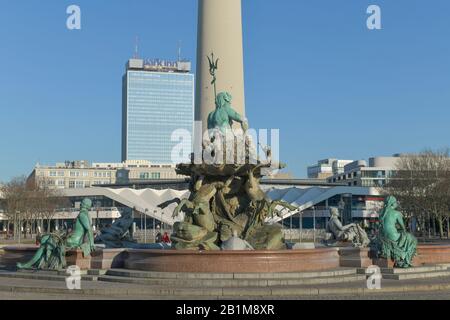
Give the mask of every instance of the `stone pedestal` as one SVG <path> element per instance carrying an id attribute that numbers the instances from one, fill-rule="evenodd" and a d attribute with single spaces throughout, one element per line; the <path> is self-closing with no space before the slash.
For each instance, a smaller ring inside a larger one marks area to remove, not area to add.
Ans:
<path id="1" fill-rule="evenodd" d="M 91 269 L 103 269 L 120 268 L 124 268 L 124 262 L 127 257 L 127 249 L 123 248 L 121 249 L 98 249 L 92 253 L 91 264 Z"/>
<path id="2" fill-rule="evenodd" d="M 350 267 L 365 268 L 369 266 L 373 265 L 372 256 L 369 248 L 361 248 L 345 247 L 345 248 L 339 248 L 340 264 L 341 267 Z"/>
<path id="3" fill-rule="evenodd" d="M 450 245 L 440 245 L 434 244 L 432 245 L 419 245 L 417 248 L 417 256 L 413 260 L 413 266 L 418 267 L 426 265 L 445 264 L 450 264 Z M 373 264 L 378 266 L 382 268 L 394 268 L 394 262 L 389 259 L 378 258 L 380 259 L 373 259 Z"/>
<path id="4" fill-rule="evenodd" d="M 394 263 L 393 261 L 389 259 L 380 258 L 376 258 L 372 260 L 373 264 L 381 268 L 394 268 Z"/>
<path id="5" fill-rule="evenodd" d="M 67 266 L 71 266 L 74 265 L 78 266 L 81 270 L 86 270 L 91 268 L 91 256 L 87 257 L 84 257 L 83 254 L 82 250 L 78 249 L 74 249 L 76 250 L 70 250 L 66 252 L 66 260 Z"/>

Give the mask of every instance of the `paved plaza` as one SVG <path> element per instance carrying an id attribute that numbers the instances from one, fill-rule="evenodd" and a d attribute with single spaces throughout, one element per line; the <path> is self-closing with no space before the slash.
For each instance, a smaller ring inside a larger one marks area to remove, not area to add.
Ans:
<path id="1" fill-rule="evenodd" d="M 123 283 L 96 281 L 82 281 L 80 290 L 68 290 L 64 281 L 56 280 L 43 280 L 16 278 L 1 276 L 0 281 L 0 299 L 27 300 L 45 299 L 52 300 L 168 300 L 218 300 L 226 299 L 263 300 L 267 299 L 276 300 L 296 299 L 315 300 L 339 299 L 348 300 L 374 300 L 385 299 L 389 300 L 412 299 L 450 299 L 450 277 L 441 277 L 428 279 L 402 280 L 382 280 L 382 290 L 371 290 L 367 289 L 365 280 L 349 283 L 342 283 L 294 286 L 284 288 L 280 286 L 259 288 L 254 287 L 218 288 L 181 288 Z"/>

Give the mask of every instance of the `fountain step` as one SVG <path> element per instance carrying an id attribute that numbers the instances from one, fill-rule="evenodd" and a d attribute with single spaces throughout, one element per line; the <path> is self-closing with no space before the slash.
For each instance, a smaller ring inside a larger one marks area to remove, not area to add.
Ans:
<path id="1" fill-rule="evenodd" d="M 413 273 L 430 272 L 447 270 L 448 268 L 447 266 L 441 265 L 431 265 L 429 266 L 424 266 L 409 268 L 403 269 L 405 268 L 381 268 L 381 273 L 386 274 L 409 274 Z"/>
<path id="2" fill-rule="evenodd" d="M 359 281 L 365 281 L 365 275 L 359 275 L 353 274 L 349 275 L 327 277 L 288 279 L 214 279 L 171 279 L 141 278 L 114 276 L 107 275 L 98 277 L 98 281 L 114 282 L 154 286 L 175 287 L 190 287 L 194 288 L 203 287 L 212 287 L 221 288 L 230 287 L 234 288 L 241 287 L 263 287 L 286 286 L 311 285 L 341 283 Z"/>
<path id="3" fill-rule="evenodd" d="M 89 269 L 91 270 L 87 270 L 87 275 L 95 276 L 104 275 L 106 274 L 108 270 L 106 269 Z"/>
<path id="4" fill-rule="evenodd" d="M 43 271 L 25 272 L 12 272 L 0 271 L 0 277 L 12 278 L 29 279 L 35 280 L 58 281 L 63 281 L 67 278 L 68 274 L 64 273 L 58 274 L 58 272 Z M 97 281 L 97 276 L 82 274 L 81 277 L 82 280 L 93 281 Z"/>
<path id="5" fill-rule="evenodd" d="M 446 277 L 450 276 L 450 271 L 434 271 L 432 272 L 425 272 L 411 273 L 389 274 L 382 274 L 383 278 L 383 279 L 394 280 L 401 280 L 420 279 L 431 278 L 442 277 Z"/>
<path id="6" fill-rule="evenodd" d="M 161 272 L 140 271 L 136 270 L 116 269 L 111 269 L 106 272 L 106 275 L 110 276 L 135 278 L 152 279 L 202 279 L 206 280 L 221 279 L 261 280 L 274 279 L 278 280 L 287 279 L 300 279 L 315 278 L 334 277 L 350 275 L 356 275 L 356 268 L 342 268 L 337 270 L 310 272 L 288 273 L 191 273 Z"/>
<path id="7" fill-rule="evenodd" d="M 381 273 L 384 274 L 412 274 L 423 273 L 439 271 L 444 271 L 448 270 L 448 266 L 446 265 L 430 265 L 428 266 L 424 266 L 408 268 L 380 268 Z M 366 268 L 358 268 L 357 271 L 358 274 L 365 274 L 366 272 Z"/>
<path id="8" fill-rule="evenodd" d="M 66 270 L 45 270 L 27 269 L 21 269 L 16 271 L 18 272 L 16 273 L 29 274 L 36 274 L 38 273 L 42 275 L 54 275 L 67 276 Z M 80 274 L 82 275 L 86 275 L 88 274 L 88 270 L 80 270 Z"/>
<path id="9" fill-rule="evenodd" d="M 343 269 L 328 271 L 296 273 L 248 274 L 247 273 L 237 274 L 179 273 L 148 272 L 128 270 L 115 269 L 113 270 L 88 270 L 81 275 L 83 281 L 104 281 L 139 284 L 154 285 L 197 287 L 205 286 L 208 287 L 237 287 L 242 286 L 246 287 L 287 286 L 348 282 L 362 280 L 365 276 L 356 274 L 356 269 Z M 38 280 L 55 281 L 64 281 L 68 275 L 63 271 L 33 270 L 21 270 L 17 272 L 0 272 L 0 277 L 7 277 Z"/>

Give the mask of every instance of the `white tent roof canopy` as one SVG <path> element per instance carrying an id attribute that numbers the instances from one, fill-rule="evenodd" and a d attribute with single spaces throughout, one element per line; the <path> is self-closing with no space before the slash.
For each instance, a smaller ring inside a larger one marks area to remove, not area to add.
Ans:
<path id="1" fill-rule="evenodd" d="M 163 210 L 157 207 L 160 204 L 177 198 L 182 199 L 190 197 L 190 192 L 187 190 L 180 191 L 171 189 L 162 190 L 150 189 L 145 189 L 137 190 L 129 188 L 116 189 L 99 187 L 93 187 L 82 189 L 64 189 L 64 195 L 71 197 L 81 197 L 104 196 L 131 208 L 135 208 L 140 212 L 170 225 L 184 218 L 181 214 L 177 219 L 172 219 L 172 213 L 177 204 L 173 203 Z M 338 194 L 371 195 L 380 195 L 376 188 L 336 186 L 334 187 L 287 187 L 283 188 L 275 187 L 265 188 L 266 193 L 268 198 L 272 200 L 280 200 L 288 202 L 298 208 L 296 211 L 283 210 L 283 217 L 275 217 L 269 221 L 276 222 L 289 217 L 307 209 Z"/>

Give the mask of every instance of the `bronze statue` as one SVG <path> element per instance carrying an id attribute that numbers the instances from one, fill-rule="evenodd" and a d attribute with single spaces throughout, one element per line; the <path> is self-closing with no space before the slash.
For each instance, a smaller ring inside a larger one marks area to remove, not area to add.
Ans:
<path id="1" fill-rule="evenodd" d="M 121 217 L 114 222 L 112 226 L 102 229 L 100 234 L 95 238 L 95 243 L 99 243 L 104 244 L 108 248 L 114 248 L 137 247 L 137 241 L 133 239 L 133 223 L 134 219 L 133 212 L 134 209 L 127 209 L 122 210 Z"/>
<path id="2" fill-rule="evenodd" d="M 355 248 L 356 247 L 362 248 L 368 246 L 370 242 L 366 232 L 357 224 L 353 223 L 343 226 L 339 218 L 339 212 L 337 208 L 333 207 L 330 210 L 330 214 L 331 216 L 327 224 L 326 228 L 327 232 L 331 233 L 335 240 L 345 242 L 351 242 Z"/>
<path id="3" fill-rule="evenodd" d="M 219 250 L 220 247 L 227 248 L 233 247 L 235 243 L 246 244 L 245 248 L 262 249 L 287 249 L 280 225 L 276 224 L 266 224 L 267 218 L 280 213 L 277 208 L 296 210 L 296 207 L 282 201 L 271 201 L 261 188 L 260 183 L 261 178 L 273 169 L 283 168 L 282 164 L 272 164 L 270 148 L 264 148 L 267 160 L 263 163 L 255 157 L 255 147 L 250 137 L 247 133 L 248 127 L 247 121 L 231 107 L 232 96 L 227 92 L 222 92 L 216 95 L 216 73 L 218 62 L 213 56 L 209 58 L 210 66 L 210 72 L 213 79 L 216 109 L 208 115 L 208 123 L 209 137 L 203 143 L 204 154 L 210 154 L 212 159 L 203 159 L 202 164 L 194 163 L 194 156 L 190 164 L 179 164 L 176 170 L 178 174 L 186 175 L 191 177 L 190 190 L 191 194 L 188 199 L 178 199 L 162 204 L 158 207 L 165 208 L 172 202 L 177 201 L 178 205 L 173 214 L 176 218 L 181 210 L 185 213 L 184 220 L 175 224 L 172 237 L 173 248 L 181 249 Z M 233 121 L 241 124 L 241 130 L 233 130 Z"/>
<path id="4" fill-rule="evenodd" d="M 40 247 L 30 261 L 26 263 L 17 263 L 17 267 L 20 269 L 28 269 L 35 268 L 39 269 L 58 270 L 65 268 L 66 264 L 65 255 L 67 250 L 72 249 L 81 249 L 85 257 L 90 255 L 91 252 L 95 250 L 94 240 L 92 226 L 92 220 L 89 215 L 89 210 L 92 206 L 92 201 L 87 198 L 82 201 L 79 215 L 77 217 L 73 231 L 66 237 L 66 233 L 49 233 L 42 236 Z"/>
<path id="5" fill-rule="evenodd" d="M 402 213 L 396 210 L 398 206 L 396 198 L 392 196 L 388 196 L 385 200 L 384 208 L 383 209 L 379 216 L 380 223 L 378 241 L 380 256 L 387 259 L 391 259 L 395 262 L 395 267 L 404 268 L 412 267 L 412 260 L 416 254 L 417 240 L 411 233 L 408 233 L 404 223 Z"/>

